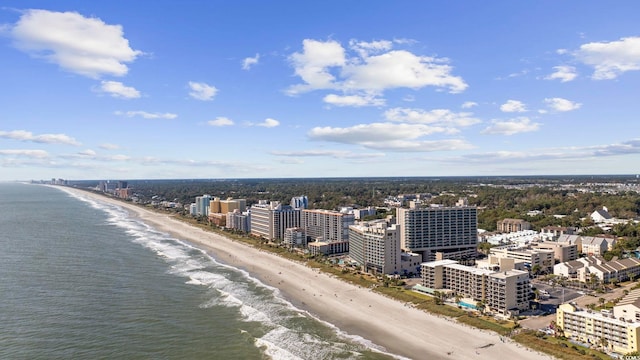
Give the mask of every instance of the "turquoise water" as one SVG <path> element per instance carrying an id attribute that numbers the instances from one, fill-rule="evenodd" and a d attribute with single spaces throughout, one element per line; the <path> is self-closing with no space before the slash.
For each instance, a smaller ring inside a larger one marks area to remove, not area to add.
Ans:
<path id="1" fill-rule="evenodd" d="M 472 309 L 476 310 L 477 309 L 477 305 L 468 303 L 461 301 L 457 304 L 463 307 Z"/>
<path id="2" fill-rule="evenodd" d="M 264 285 L 244 271 L 218 263 L 210 254 L 152 228 L 131 217 L 121 208 L 71 195 L 60 188 L 21 184 L 0 184 L 0 295 L 0 359 L 330 359 L 383 359 L 392 357 L 380 353 L 368 342 L 348 335 L 296 308 L 280 296 L 278 290 Z"/>

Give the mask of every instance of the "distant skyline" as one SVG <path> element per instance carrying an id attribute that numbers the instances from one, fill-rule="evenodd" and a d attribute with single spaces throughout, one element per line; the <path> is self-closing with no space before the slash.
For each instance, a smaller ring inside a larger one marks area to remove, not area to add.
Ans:
<path id="1" fill-rule="evenodd" d="M 638 1 L 366 1 L 102 1 L 7 1 L 0 7 L 0 77 L 5 88 L 0 101 L 0 181 L 42 179 L 136 179 L 542 175 L 573 174 L 635 174 L 640 172 L 640 100 L 640 29 L 637 21 Z"/>

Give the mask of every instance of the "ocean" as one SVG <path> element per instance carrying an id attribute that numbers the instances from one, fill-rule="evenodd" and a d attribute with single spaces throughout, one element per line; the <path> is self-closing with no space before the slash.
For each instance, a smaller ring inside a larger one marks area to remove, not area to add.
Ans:
<path id="1" fill-rule="evenodd" d="M 243 270 L 224 265 L 207 252 L 146 225 L 121 208 L 68 193 L 64 189 L 31 184 L 1 183 L 0 191 L 0 359 L 394 359 L 363 338 L 351 336 L 297 308 L 281 296 L 277 289 L 267 286 Z"/>

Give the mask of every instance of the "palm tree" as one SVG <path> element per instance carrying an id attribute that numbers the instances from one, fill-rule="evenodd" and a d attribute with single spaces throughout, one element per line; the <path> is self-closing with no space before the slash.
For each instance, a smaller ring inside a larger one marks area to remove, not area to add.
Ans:
<path id="1" fill-rule="evenodd" d="M 476 302 L 476 309 L 482 314 L 484 314 L 486 305 L 485 304 L 483 301 L 480 301 Z"/>

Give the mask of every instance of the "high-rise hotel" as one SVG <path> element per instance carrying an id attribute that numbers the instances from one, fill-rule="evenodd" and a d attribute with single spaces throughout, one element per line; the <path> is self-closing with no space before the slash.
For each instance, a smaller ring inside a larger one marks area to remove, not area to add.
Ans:
<path id="1" fill-rule="evenodd" d="M 477 207 L 464 204 L 453 207 L 447 207 L 439 205 L 431 205 L 423 206 L 418 202 L 411 202 L 409 208 L 397 208 L 397 219 L 401 229 L 401 245 L 404 250 L 422 254 L 423 261 L 432 261 L 442 259 L 453 259 L 463 261 L 475 258 L 477 250 Z"/>

